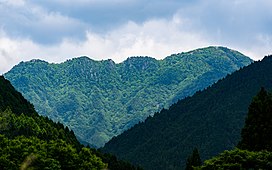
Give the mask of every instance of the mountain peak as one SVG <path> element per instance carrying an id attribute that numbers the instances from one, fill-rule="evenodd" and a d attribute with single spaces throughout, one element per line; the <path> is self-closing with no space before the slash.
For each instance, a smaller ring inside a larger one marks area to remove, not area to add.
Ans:
<path id="1" fill-rule="evenodd" d="M 145 62 L 156 61 L 156 59 L 148 56 L 132 56 L 134 57 L 129 57 L 124 61 L 121 63 L 141 63 Z"/>
<path id="2" fill-rule="evenodd" d="M 84 56 L 72 59 L 64 63 L 43 65 L 33 63 L 29 64 L 20 64 L 5 75 L 20 92 L 29 100 L 33 102 L 39 113 L 70 126 L 79 138 L 92 144 L 97 146 L 101 146 L 112 137 L 124 131 L 140 121 L 164 108 L 168 108 L 174 102 L 187 96 L 193 95 L 196 91 L 201 90 L 212 84 L 221 78 L 243 66 L 250 64 L 251 60 L 246 56 L 231 52 L 227 53 L 221 50 L 214 48 L 207 48 L 193 54 L 189 52 L 172 55 L 162 60 L 157 60 L 150 57 L 131 57 L 121 63 L 116 64 L 111 60 L 96 61 Z M 233 56 L 241 60 L 230 60 L 227 56 Z"/>
<path id="3" fill-rule="evenodd" d="M 75 57 L 71 59 L 69 59 L 63 63 L 69 62 L 67 63 L 72 62 L 78 62 L 82 61 L 87 62 L 96 62 L 96 61 L 92 59 L 87 56 L 78 56 L 80 57 Z"/>
<path id="4" fill-rule="evenodd" d="M 28 62 L 33 63 L 49 63 L 45 61 L 40 59 L 33 59 Z"/>
<path id="5" fill-rule="evenodd" d="M 146 56 L 145 57 L 143 56 L 138 56 L 136 57 L 130 57 L 126 60 L 120 64 L 118 65 L 123 65 L 125 69 L 134 70 L 134 69 L 140 71 L 141 71 L 155 67 L 158 65 L 158 60 L 157 60 L 154 58 Z"/>

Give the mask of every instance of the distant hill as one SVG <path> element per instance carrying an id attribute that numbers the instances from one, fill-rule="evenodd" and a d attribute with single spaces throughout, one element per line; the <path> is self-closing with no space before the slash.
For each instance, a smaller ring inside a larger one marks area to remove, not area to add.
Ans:
<path id="1" fill-rule="evenodd" d="M 210 47 L 199 49 L 185 53 L 174 54 L 162 60 L 158 60 L 148 57 L 132 57 L 119 64 L 114 63 L 112 60 L 100 61 L 95 61 L 85 57 L 81 57 L 70 60 L 60 64 L 52 64 L 39 60 L 34 60 L 27 62 L 22 62 L 9 71 L 5 76 L 27 99 L 33 103 L 38 112 L 56 121 L 59 121 L 73 129 L 78 139 L 84 143 L 89 143 L 97 147 L 103 146 L 109 139 L 127 129 L 163 108 L 167 108 L 179 99 L 192 95 L 197 91 L 202 89 L 212 84 L 221 78 L 238 69 L 251 63 L 252 60 L 238 52 L 224 47 Z"/>
<path id="2" fill-rule="evenodd" d="M 165 109 L 151 117 L 147 118 L 144 122 L 136 125 L 108 142 L 103 149 L 104 151 L 116 154 L 118 157 L 126 159 L 147 169 L 165 170 L 168 169 L 179 169 L 184 168 L 187 157 L 190 155 L 195 147 L 199 150 L 202 160 L 210 158 L 227 149 L 233 149 L 237 144 L 240 139 L 240 134 L 250 104 L 252 99 L 263 86 L 271 92 L 272 86 L 272 56 L 266 57 L 261 61 L 256 62 L 230 75 L 203 91 L 198 92 L 191 97 L 179 101 L 168 109 Z"/>
<path id="3" fill-rule="evenodd" d="M 114 155 L 107 154 L 103 154 L 97 150 L 84 147 L 77 140 L 74 133 L 60 123 L 56 123 L 46 117 L 40 116 L 34 109 L 33 105 L 26 100 L 20 93 L 16 91 L 9 81 L 2 76 L 0 76 L 0 147 L 0 169 L 16 170 L 19 169 L 52 169 L 56 170 L 61 169 L 67 170 L 82 169 L 89 169 L 100 170 L 108 167 L 110 170 L 140 170 L 141 168 L 136 167 L 126 162 L 118 160 Z"/>

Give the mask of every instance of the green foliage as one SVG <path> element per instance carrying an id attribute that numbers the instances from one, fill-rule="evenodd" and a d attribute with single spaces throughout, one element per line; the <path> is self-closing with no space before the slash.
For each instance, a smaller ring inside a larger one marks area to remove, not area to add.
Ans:
<path id="1" fill-rule="evenodd" d="M 141 167 L 132 165 L 132 164 L 126 161 L 120 160 L 117 159 L 117 157 L 111 154 L 106 153 L 102 153 L 102 152 L 95 149 L 91 149 L 93 153 L 94 153 L 98 156 L 102 158 L 100 159 L 104 160 L 102 161 L 108 164 L 108 168 L 111 170 L 144 170 Z"/>
<path id="2" fill-rule="evenodd" d="M 94 169 L 101 170 L 107 166 L 102 162 L 101 158 L 97 157 L 96 155 L 92 154 L 90 150 L 86 148 L 82 148 L 79 153 L 72 145 L 68 144 L 62 140 L 53 140 L 46 142 L 35 137 L 27 138 L 23 136 L 19 136 L 13 139 L 9 139 L 4 136 L 0 134 L 0 143 L 1 147 L 0 154 L 0 169 L 9 169 L 9 170 L 21 168 L 22 169 L 29 169 L 27 168 L 43 170 L 59 169 L 72 170 L 77 169 L 81 170 L 86 169 Z"/>
<path id="3" fill-rule="evenodd" d="M 228 151 L 225 151 L 217 156 L 216 156 L 211 159 L 205 161 L 203 166 L 195 169 L 212 170 L 230 169 L 237 170 L 260 169 L 272 169 L 272 152 L 265 151 L 253 152 L 255 151 L 241 150 L 236 148 L 236 149 Z"/>
<path id="4" fill-rule="evenodd" d="M 187 159 L 186 166 L 185 170 L 193 170 L 194 166 L 195 167 L 201 166 L 201 161 L 199 153 L 197 148 L 196 147 L 193 151 L 192 155 L 190 155 Z"/>
<path id="5" fill-rule="evenodd" d="M 248 114 L 246 119 L 244 128 L 242 129 L 241 136 L 242 139 L 239 143 L 238 147 L 240 148 L 249 150 L 254 151 L 259 151 L 263 150 L 272 151 L 272 94 L 268 93 L 263 87 L 258 94 L 253 100 L 249 107 Z"/>
<path id="6" fill-rule="evenodd" d="M 207 47 L 209 48 L 200 49 L 185 53 L 175 54 L 165 58 L 164 60 L 157 60 L 147 57 L 132 57 L 119 64 L 115 64 L 112 60 L 100 61 L 94 61 L 86 57 L 76 58 L 60 64 L 50 64 L 46 62 L 38 60 L 33 60 L 29 62 L 23 62 L 16 66 L 4 76 L 12 82 L 12 83 L 28 100 L 32 102 L 39 113 L 64 124 L 73 130 L 82 143 L 89 143 L 98 147 L 103 146 L 105 142 L 149 116 L 163 108 L 167 108 L 179 99 L 192 95 L 197 91 L 202 89 L 210 85 L 219 79 L 243 66 L 250 64 L 251 60 L 238 52 L 221 47 Z"/>
<path id="7" fill-rule="evenodd" d="M 0 76 L 0 88 L 1 86 L 0 93 L 0 110 L 4 110 L 8 107 L 10 107 L 15 114 L 19 114 L 24 113 L 29 115 L 27 116 L 37 116 L 37 114 L 35 110 L 34 111 L 34 106 L 30 103 L 23 97 L 21 93 L 17 92 L 8 80 L 7 80 L 2 76 Z"/>
<path id="8" fill-rule="evenodd" d="M 238 147 L 246 150 L 236 149 L 229 151 L 225 151 L 218 156 L 212 158 L 212 159 L 205 161 L 204 165 L 195 169 L 213 170 L 222 169 L 272 169 L 272 154 L 271 149 L 272 145 L 271 140 L 272 140 L 271 136 L 272 132 L 271 124 L 272 118 L 272 96 L 262 87 L 259 93 L 254 97 L 252 102 L 249 107 L 245 125 L 241 133 L 241 140 L 238 145 Z"/>
<path id="9" fill-rule="evenodd" d="M 108 163 L 111 170 L 131 170 L 138 168 L 133 166 L 130 163 L 121 161 L 109 154 L 103 154 L 98 151 L 83 147 L 77 148 L 74 145 L 68 144 L 64 140 L 71 142 L 69 139 L 65 138 L 65 132 L 70 130 L 64 129 L 57 130 L 48 124 L 43 123 L 40 127 L 32 117 L 28 117 L 23 114 L 17 116 L 9 109 L 3 112 L 0 112 L 0 133 L 9 137 L 9 139 L 2 135 L 0 139 L 4 142 L 0 144 L 2 149 L 0 154 L 2 154 L 0 168 L 14 169 L 18 169 L 19 166 L 29 166 L 30 162 L 33 169 L 65 169 L 69 170 L 80 169 L 104 169 Z M 22 161 L 24 165 L 21 165 Z M 13 163 L 11 168 L 11 163 Z M 18 136 L 23 135 L 25 136 Z"/>
<path id="10" fill-rule="evenodd" d="M 109 164 L 108 168 L 112 170 L 117 170 L 122 168 L 125 166 L 127 170 L 133 170 L 137 168 L 128 163 L 114 159 L 97 151 L 82 147 L 77 140 L 74 133 L 60 123 L 55 123 L 47 118 L 38 115 L 31 104 L 23 98 L 21 94 L 16 91 L 7 80 L 0 76 L 0 99 L 5 99 L 0 101 L 1 110 L 0 111 L 0 169 L 7 170 L 19 169 L 23 170 L 28 169 L 38 169 L 44 170 L 59 169 L 72 170 L 76 169 L 83 170 L 87 169 L 100 170 L 106 168 L 108 163 Z"/>
<path id="11" fill-rule="evenodd" d="M 197 147 L 203 160 L 208 159 L 226 150 L 232 149 L 237 145 L 240 140 L 240 133 L 244 125 L 244 121 L 246 117 L 248 109 L 253 97 L 257 94 L 261 87 L 268 89 L 272 89 L 271 83 L 272 69 L 272 57 L 265 57 L 262 61 L 256 62 L 228 76 L 205 90 L 198 92 L 194 95 L 181 100 L 167 109 L 165 109 L 151 117 L 147 118 L 144 122 L 138 124 L 108 142 L 102 150 L 114 154 L 118 157 L 139 165 L 146 169 L 178 169 L 185 168 L 187 155 L 190 155 L 193 148 Z"/>
<path id="12" fill-rule="evenodd" d="M 39 116 L 35 110 L 32 104 L 27 101 L 20 93 L 16 91 L 9 81 L 2 76 L 0 76 L 0 123 L 1 121 L 0 129 L 0 133 L 5 135 L 9 138 L 13 138 L 20 135 L 23 135 L 27 137 L 33 136 L 37 136 L 39 138 L 47 141 L 55 139 L 62 139 L 68 143 L 73 145 L 77 148 L 81 147 L 74 134 L 74 132 L 68 129 L 64 129 L 63 125 L 59 123 L 55 123 L 51 120 L 46 117 Z"/>

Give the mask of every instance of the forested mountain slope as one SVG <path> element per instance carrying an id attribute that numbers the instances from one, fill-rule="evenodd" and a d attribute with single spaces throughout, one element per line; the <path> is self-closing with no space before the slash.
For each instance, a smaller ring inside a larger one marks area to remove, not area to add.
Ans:
<path id="1" fill-rule="evenodd" d="M 254 97 L 248 109 L 248 113 L 245 121 L 245 125 L 241 132 L 241 139 L 235 149 L 229 151 L 225 151 L 216 156 L 209 160 L 205 160 L 203 165 L 201 166 L 195 164 L 196 166 L 200 166 L 196 169 L 206 170 L 229 169 L 263 169 L 267 170 L 272 169 L 272 94 L 268 92 L 262 87 L 258 94 Z M 191 164 L 191 165 L 185 167 L 190 170 L 195 165 Z"/>
<path id="2" fill-rule="evenodd" d="M 78 138 L 82 141 L 88 142 L 96 146 L 101 146 L 112 137 L 119 134 L 145 118 L 164 108 L 168 108 L 173 103 L 180 99 L 193 94 L 198 90 L 205 88 L 228 74 L 246 65 L 250 64 L 252 60 L 236 51 L 221 47 L 210 47 L 199 49 L 185 53 L 174 54 L 162 60 L 158 60 L 148 57 L 132 57 L 119 64 L 114 63 L 112 60 L 100 61 L 95 61 L 85 57 L 76 58 L 60 64 L 50 64 L 44 61 L 38 60 L 33 60 L 29 62 L 21 62 L 5 75 L 15 87 L 19 91 L 30 101 L 33 103 L 38 112 L 54 120 L 63 123 L 73 129 Z"/>
<path id="3" fill-rule="evenodd" d="M 147 118 L 144 123 L 139 123 L 129 130 L 114 138 L 107 143 L 103 149 L 104 151 L 116 154 L 120 157 L 141 165 L 146 169 L 179 169 L 185 166 L 186 159 L 195 147 L 198 149 L 203 160 L 211 157 L 227 149 L 231 149 L 236 146 L 240 138 L 240 131 L 243 126 L 248 107 L 254 95 L 258 92 L 262 86 L 271 91 L 272 85 L 272 56 L 266 57 L 261 61 L 256 62 L 230 75 L 203 91 L 195 94 L 191 97 L 179 101 L 168 109 L 165 109 L 151 117 Z"/>
<path id="4" fill-rule="evenodd" d="M 0 147 L 1 145 L 0 154 L 0 169 L 7 169 L 11 170 L 16 169 L 29 169 L 27 168 L 41 169 L 98 169 L 107 168 L 107 164 L 103 163 L 101 159 L 94 154 L 89 149 L 81 147 L 73 132 L 59 123 L 55 123 L 47 118 L 38 115 L 34 109 L 33 105 L 23 98 L 23 96 L 14 89 L 8 81 L 2 76 L 0 78 Z"/>
<path id="5" fill-rule="evenodd" d="M 59 123 L 55 123 L 51 120 L 46 117 L 39 116 L 35 110 L 33 105 L 25 99 L 20 93 L 16 91 L 9 81 L 2 76 L 0 76 L 0 98 L 1 124 L 1 134 L 5 134 L 7 136 L 12 138 L 19 135 L 23 135 L 28 137 L 31 136 L 36 136 L 42 139 L 47 141 L 57 139 L 61 139 L 70 144 L 74 145 L 76 148 L 80 148 L 80 144 L 77 140 L 75 136 L 73 131 L 71 131 L 66 127 Z M 19 120 L 22 119 L 22 121 Z"/>
<path id="6" fill-rule="evenodd" d="M 6 170 L 29 169 L 50 169 L 59 170 L 57 169 L 73 170 L 77 169 L 80 170 L 87 169 L 100 170 L 108 167 L 110 170 L 133 170 L 137 168 L 128 163 L 117 160 L 115 156 L 107 154 L 103 154 L 96 150 L 84 147 L 77 140 L 74 133 L 60 123 L 55 123 L 46 117 L 40 116 L 34 109 L 33 105 L 26 100 L 20 93 L 16 91 L 9 81 L 2 76 L 0 76 L 0 169 Z"/>

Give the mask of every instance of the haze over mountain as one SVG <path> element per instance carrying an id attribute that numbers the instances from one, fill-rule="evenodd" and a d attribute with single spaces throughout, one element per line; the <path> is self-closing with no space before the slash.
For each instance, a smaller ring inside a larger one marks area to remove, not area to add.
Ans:
<path id="1" fill-rule="evenodd" d="M 209 47 L 207 48 L 199 49 L 185 53 L 174 54 L 162 60 L 158 60 L 148 57 L 132 57 L 119 64 L 114 63 L 112 60 L 99 61 L 95 61 L 85 57 L 81 57 L 70 60 L 60 64 L 51 64 L 47 62 L 39 60 L 32 60 L 28 62 L 21 62 L 5 75 L 15 87 L 19 91 L 30 101 L 32 102 L 39 113 L 45 115 L 54 120 L 63 123 L 73 129 L 78 138 L 83 142 L 87 142 L 97 147 L 103 146 L 110 138 L 121 133 L 135 124 L 163 108 L 167 108 L 179 99 L 189 96 L 202 89 L 212 84 L 221 78 L 238 69 L 251 63 L 252 60 L 238 52 L 224 47 Z"/>
<path id="2" fill-rule="evenodd" d="M 271 91 L 272 87 L 272 56 L 266 57 L 261 61 L 256 62 L 234 73 L 219 81 L 210 87 L 187 98 L 179 101 L 168 109 L 165 109 L 151 117 L 147 118 L 144 122 L 136 125 L 108 142 L 102 150 L 113 153 L 120 157 L 128 160 L 136 164 L 140 164 L 146 169 L 180 169 L 185 167 L 185 163 L 187 158 L 196 146 L 199 150 L 202 160 L 209 158 L 227 149 L 232 149 L 237 145 L 240 138 L 240 133 L 243 126 L 248 107 L 253 98 L 262 87 Z"/>

